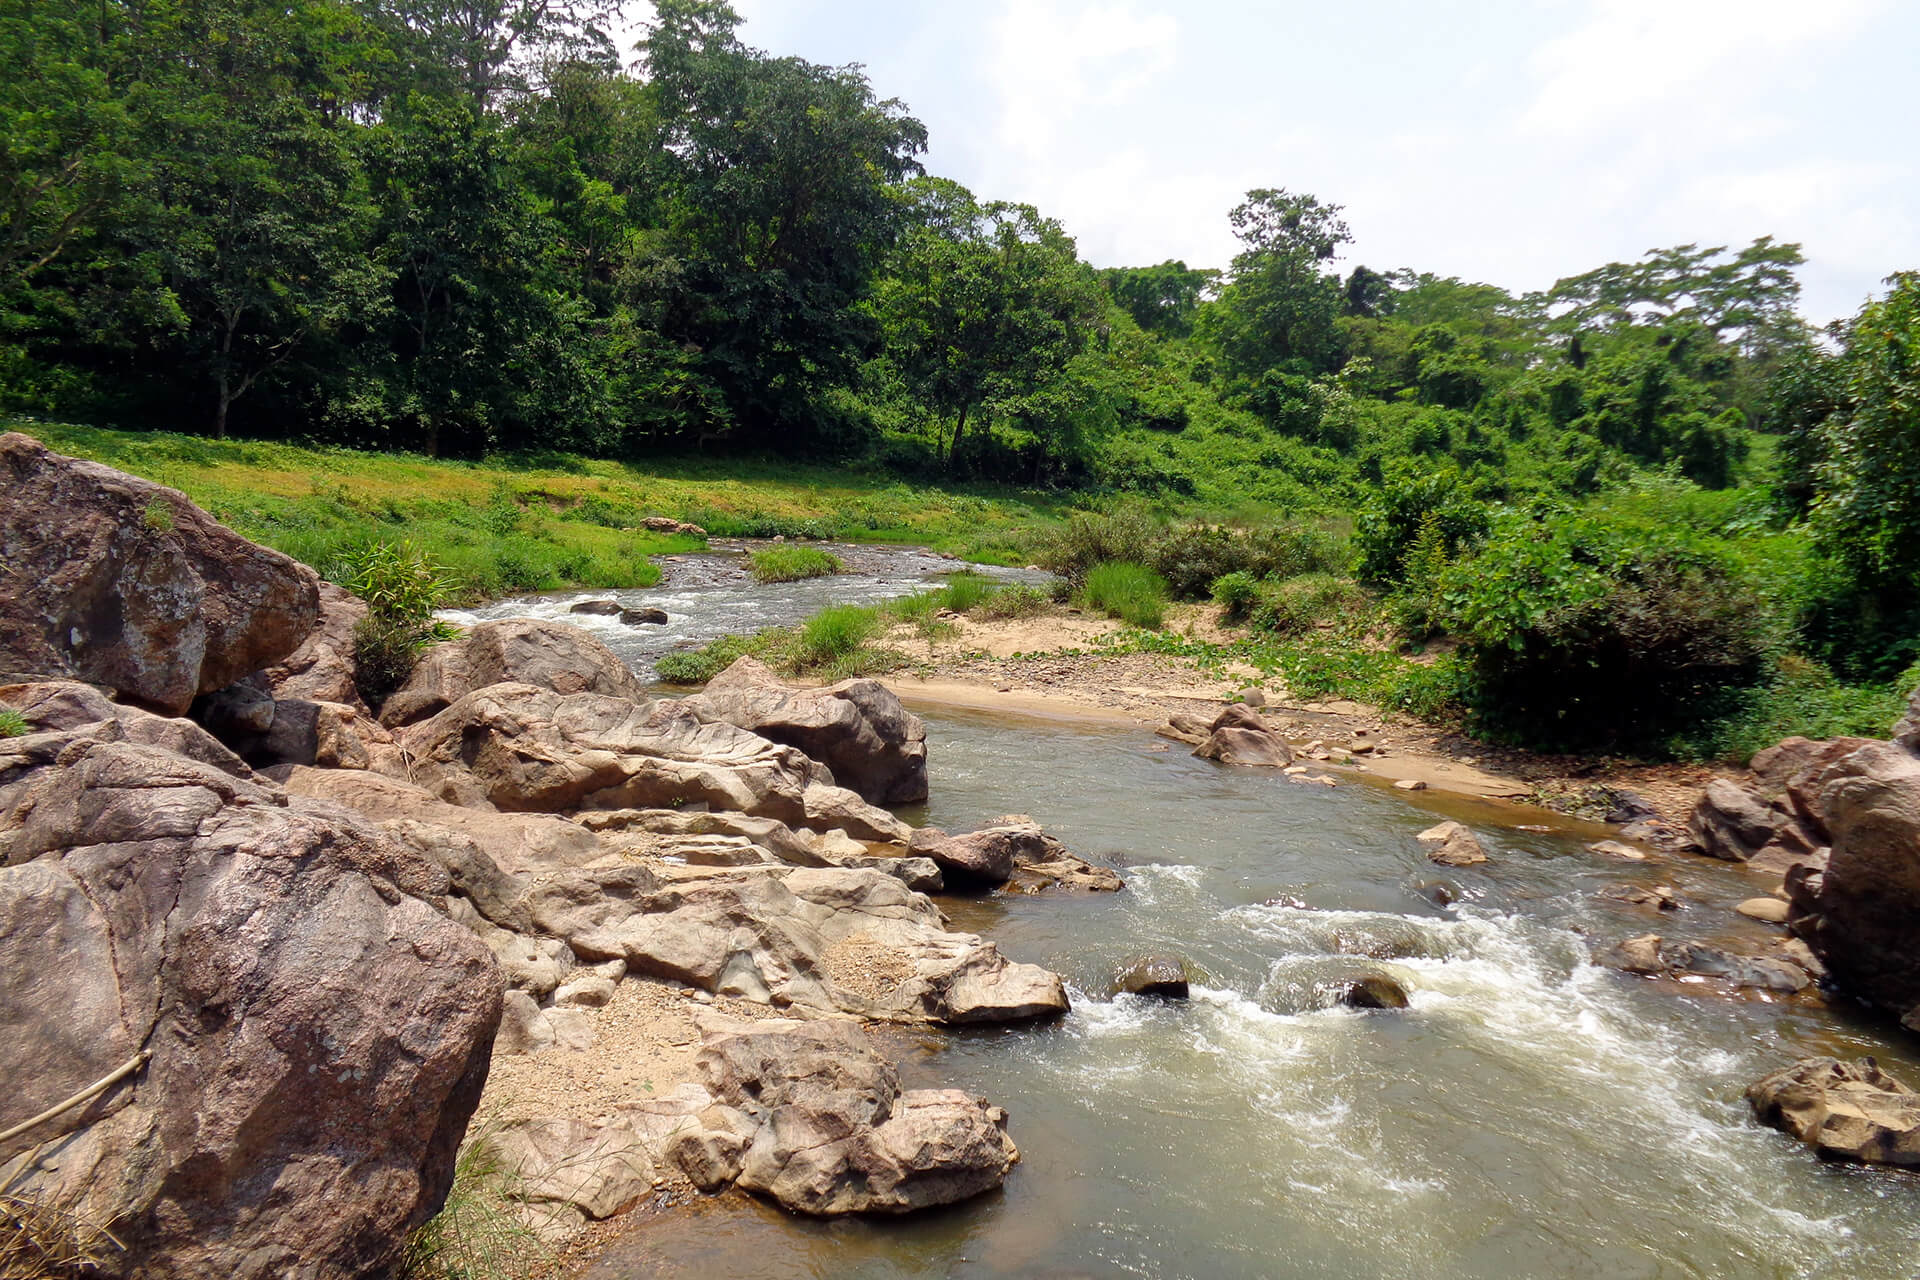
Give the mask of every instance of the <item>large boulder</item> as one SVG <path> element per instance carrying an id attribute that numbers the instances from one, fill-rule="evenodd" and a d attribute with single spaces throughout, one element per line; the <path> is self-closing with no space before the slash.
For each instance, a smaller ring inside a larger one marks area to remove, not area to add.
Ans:
<path id="1" fill-rule="evenodd" d="M 344 589 L 324 581 L 319 585 L 319 613 L 316 625 L 295 651 L 249 678 L 275 699 L 344 704 L 365 712 L 356 681 L 356 629 L 368 612 L 367 604 Z"/>
<path id="2" fill-rule="evenodd" d="M 743 656 L 713 679 L 701 693 L 686 700 L 704 718 L 722 721 L 799 750 L 830 768 L 835 782 L 877 805 L 908 804 L 928 798 L 925 727 L 886 686 L 872 679 L 856 679 L 819 689 L 797 689 L 784 684 L 769 667 L 750 656 Z"/>
<path id="3" fill-rule="evenodd" d="M 1787 877 L 1791 929 L 1806 942 L 1840 987 L 1920 1028 L 1920 880 L 1920 757 L 1893 743 L 1873 743 L 1851 752 L 1820 796 L 1832 842 L 1823 870 L 1817 860 L 1796 867 Z"/>
<path id="4" fill-rule="evenodd" d="M 78 679 L 115 690 L 121 698 L 174 716 L 185 712 L 197 694 L 218 690 L 293 653 L 313 631 L 318 612 L 319 580 L 310 569 L 227 530 L 180 493 L 96 464 L 63 457 L 23 434 L 0 434 L 0 438 L 0 672 Z"/>
<path id="5" fill-rule="evenodd" d="M 1472 830 L 1460 822 L 1448 820 L 1418 833 L 1416 840 L 1429 847 L 1427 857 L 1436 864 L 1453 867 L 1463 867 L 1476 865 L 1487 862 L 1487 856 L 1481 843 Z"/>
<path id="6" fill-rule="evenodd" d="M 1753 863 L 1757 868 L 1786 867 L 1826 845 L 1830 839 L 1822 794 L 1828 784 L 1846 770 L 1846 759 L 1872 740 L 1850 737 L 1819 741 L 1793 737 L 1755 755 L 1751 763 L 1752 780 L 1745 785 L 1722 777 L 1709 782 L 1689 821 L 1690 842 L 1700 852 L 1726 860 Z"/>
<path id="7" fill-rule="evenodd" d="M 503 810 L 556 812 L 595 809 L 686 807 L 690 805 L 767 817 L 821 831 L 838 828 L 859 839 L 904 842 L 911 830 L 892 815 L 831 784 L 825 770 L 795 748 L 777 745 L 725 722 L 702 721 L 692 709 L 673 699 L 645 702 L 584 692 L 568 695 L 528 684 L 498 683 L 466 695 L 425 722 L 407 727 L 398 736 L 412 755 L 415 774 L 445 798 L 458 803 L 486 803 Z"/>
<path id="8" fill-rule="evenodd" d="M 69 689 L 38 698 L 8 695 L 45 713 L 29 735 L 0 741 L 0 1023 L 0 1130 L 8 1130 L 125 1066 L 130 1070 L 102 1093 L 0 1143 L 0 1163 L 26 1157 L 12 1191 L 79 1220 L 110 1225 L 117 1245 L 101 1259 L 107 1273 L 156 1277 L 362 1277 L 391 1264 L 407 1233 L 438 1208 L 451 1184 L 456 1147 L 479 1097 L 500 1007 L 500 976 L 484 945 L 437 907 L 448 886 L 439 870 L 338 807 L 291 798 L 271 784 L 159 746 L 183 721 L 139 727 L 137 711 L 65 729 L 50 723 L 85 710 Z"/>
<path id="9" fill-rule="evenodd" d="M 1006 815 L 973 832 L 951 836 L 938 828 L 926 827 L 915 831 L 909 841 L 910 853 L 929 858 L 940 868 L 947 888 L 964 890 L 1007 886 L 1022 893 L 1035 893 L 1054 887 L 1110 893 L 1124 887 L 1123 879 L 1109 868 L 1096 866 L 1074 854 L 1026 815 Z"/>
<path id="10" fill-rule="evenodd" d="M 894 1067 L 870 1048 L 858 1028 L 845 1023 L 805 1023 L 781 1020 L 726 1025 L 711 1021 L 697 1063 L 712 1094 L 754 1121 L 753 1137 L 742 1156 L 738 1186 L 770 1197 L 791 1211 L 819 1215 L 871 1212 L 900 1213 L 957 1202 L 999 1186 L 1019 1155 L 1006 1130 L 1006 1113 L 976 1097 L 954 1090 L 902 1090 Z"/>
<path id="11" fill-rule="evenodd" d="M 477 690 L 504 683 L 534 686 L 563 695 L 587 693 L 638 702 L 646 698 L 645 686 L 607 646 L 584 629 L 561 623 L 530 619 L 505 619 L 478 624 L 459 639 L 435 646 L 423 655 L 405 684 L 388 698 L 380 711 L 381 722 L 390 728 L 422 722 Z"/>
<path id="12" fill-rule="evenodd" d="M 1829 1058 L 1810 1058 L 1750 1084 L 1745 1093 L 1758 1119 L 1812 1146 L 1822 1158 L 1894 1165 L 1911 1168 L 1920 1167 L 1920 1094 L 1882 1070 L 1872 1057 L 1850 1062 Z"/>

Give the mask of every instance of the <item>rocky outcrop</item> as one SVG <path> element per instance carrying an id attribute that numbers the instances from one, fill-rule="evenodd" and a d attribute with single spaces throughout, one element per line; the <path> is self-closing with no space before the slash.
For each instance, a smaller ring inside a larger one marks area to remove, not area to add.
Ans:
<path id="1" fill-rule="evenodd" d="M 356 628 L 369 612 L 365 603 L 342 588 L 323 580 L 319 585 L 319 616 L 313 629 L 291 654 L 247 679 L 278 702 L 287 700 L 348 705 L 366 715 L 356 681 Z"/>
<path id="2" fill-rule="evenodd" d="M 1920 1029 L 1920 937 L 1914 926 L 1920 918 L 1920 757 L 1895 743 L 1871 743 L 1853 752 L 1837 767 L 1819 797 L 1831 840 L 1831 851 L 1824 861 L 1810 860 L 1793 868 L 1787 876 L 1790 926 L 1829 970 L 1834 981 L 1848 992 Z"/>
<path id="3" fill-rule="evenodd" d="M 701 693 L 686 700 L 702 718 L 731 724 L 774 742 L 794 747 L 829 768 L 835 782 L 877 805 L 908 804 L 926 799 L 928 794 L 924 722 L 907 712 L 891 690 L 872 679 L 857 679 L 818 689 L 796 689 L 784 684 L 766 664 L 745 655 L 713 679 Z"/>
<path id="4" fill-rule="evenodd" d="M 1428 847 L 1427 858 L 1436 864 L 1453 867 L 1463 867 L 1481 864 L 1487 861 L 1487 856 L 1477 836 L 1465 825 L 1456 821 L 1445 821 L 1419 833 L 1415 839 Z"/>
<path id="5" fill-rule="evenodd" d="M 1753 778 L 1750 786 L 1721 777 L 1710 782 L 1691 816 L 1688 830 L 1695 850 L 1725 860 L 1754 863 L 1778 873 L 1831 842 L 1822 794 L 1827 784 L 1845 770 L 1847 758 L 1872 740 L 1845 737 L 1819 742 L 1793 737 L 1757 754 L 1751 762 Z"/>
<path id="6" fill-rule="evenodd" d="M 121 698 L 170 715 L 183 714 L 197 695 L 218 690 L 293 653 L 314 630 L 320 589 L 316 574 L 283 555 L 251 543 L 220 525 L 182 494 L 93 463 L 62 457 L 22 434 L 0 434 L 0 438 L 0 672 L 47 677 L 70 677 L 114 690 Z"/>
<path id="7" fill-rule="evenodd" d="M 90 1221 L 109 1224 L 123 1250 L 102 1259 L 108 1272 L 153 1277 L 359 1277 L 391 1262 L 408 1230 L 436 1210 L 451 1181 L 454 1154 L 481 1087 L 499 1010 L 499 974 L 484 946 L 437 907 L 449 887 L 444 873 L 341 808 L 294 798 L 249 771 L 196 726 L 120 708 L 89 724 L 71 721 L 103 708 L 73 684 L 7 690 L 37 731 L 0 742 L 0 1048 L 0 1129 L 8 1129 L 130 1063 L 132 1070 L 101 1094 L 0 1144 L 0 1163 L 25 1158 L 14 1191 Z"/>
<path id="8" fill-rule="evenodd" d="M 1813 1147 L 1822 1158 L 1920 1168 L 1920 1094 L 1882 1070 L 1871 1056 L 1850 1062 L 1829 1058 L 1810 1058 L 1758 1080 L 1748 1087 L 1745 1093 L 1758 1119 Z"/>
<path id="9" fill-rule="evenodd" d="M 1284 767 L 1293 763 L 1294 755 L 1286 741 L 1271 729 L 1257 711 L 1243 704 L 1230 704 L 1209 724 L 1208 737 L 1193 751 L 1195 756 L 1228 764 L 1267 767 Z"/>
<path id="10" fill-rule="evenodd" d="M 739 1187 L 770 1197 L 789 1210 L 808 1214 L 901 1213 L 964 1200 L 1000 1185 L 1019 1154 L 1006 1132 L 1006 1112 L 970 1095 L 954 1090 L 902 1090 L 894 1067 L 868 1046 L 859 1030 L 844 1023 L 776 1021 L 726 1024 L 717 1018 L 709 1022 L 697 1063 L 713 1096 L 751 1121 L 752 1138 L 740 1156 Z"/>
<path id="11" fill-rule="evenodd" d="M 387 699 L 380 712 L 381 722 L 390 728 L 414 724 L 432 717 L 473 692 L 504 683 L 531 686 L 563 695 L 590 694 L 636 702 L 647 698 L 644 686 L 615 654 L 588 632 L 566 624 L 532 619 L 508 619 L 481 623 L 459 639 L 436 646 L 424 653 L 407 682 Z"/>
<path id="12" fill-rule="evenodd" d="M 692 709 L 671 699 L 637 703 L 625 698 L 586 693 L 568 695 L 527 684 L 499 683 L 468 694 L 427 721 L 403 729 L 398 737 L 411 754 L 415 776 L 446 800 L 462 804 L 488 804 L 503 810 L 554 812 L 599 809 L 684 807 L 690 805 L 772 818 L 817 830 L 841 829 L 856 839 L 905 842 L 911 831 L 906 824 L 830 782 L 827 772 L 795 748 L 780 746 L 726 723 L 701 720 Z"/>

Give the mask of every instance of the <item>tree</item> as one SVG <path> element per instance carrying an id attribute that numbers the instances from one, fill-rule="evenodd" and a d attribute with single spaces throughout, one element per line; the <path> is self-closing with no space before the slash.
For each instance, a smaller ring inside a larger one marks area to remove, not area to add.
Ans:
<path id="1" fill-rule="evenodd" d="M 763 439 L 803 423 L 821 390 L 849 383 L 878 336 L 862 303 L 902 224 L 894 185 L 917 173 L 926 130 L 894 100 L 878 101 L 857 68 L 829 68 L 794 58 L 769 58 L 736 40 L 737 17 L 727 5 L 697 0 L 660 0 L 643 48 L 650 87 L 659 105 L 664 182 L 672 189 L 661 208 L 662 235 L 648 252 L 656 265 L 633 276 L 655 292 L 632 299 L 657 317 L 663 337 L 695 351 L 702 374 L 723 391 L 734 422 L 747 436 Z"/>
<path id="2" fill-rule="evenodd" d="M 1339 364 L 1342 348 L 1336 323 L 1348 299 L 1343 283 L 1328 265 L 1351 238 L 1338 206 L 1323 204 L 1314 196 L 1260 188 L 1232 211 L 1230 221 L 1244 248 L 1233 260 L 1228 283 L 1215 304 L 1206 311 L 1201 335 L 1215 347 L 1227 372 L 1249 386 L 1270 374 L 1308 375 L 1333 371 Z"/>
<path id="3" fill-rule="evenodd" d="M 1190 268 L 1182 261 L 1170 260 L 1154 266 L 1139 268 L 1110 268 L 1099 273 L 1112 298 L 1132 316 L 1142 329 L 1168 337 L 1185 337 L 1191 335 L 1194 318 L 1203 299 L 1212 291 L 1221 273 L 1214 269 Z"/>
<path id="4" fill-rule="evenodd" d="M 1731 339 L 1749 359 L 1802 341 L 1805 327 L 1796 312 L 1800 289 L 1795 272 L 1805 262 L 1799 245 L 1762 236 L 1726 260 L 1726 245 L 1702 249 L 1694 243 L 1650 251 L 1637 263 L 1610 263 L 1587 273 L 1558 281 L 1547 296 L 1563 329 L 1599 329 L 1644 323 L 1660 325 L 1675 321 L 1699 325 L 1719 340 Z"/>
<path id="5" fill-rule="evenodd" d="M 1099 313 L 1097 288 L 1061 227 L 1029 206 L 1000 203 L 978 204 L 962 186 L 944 179 L 923 179 L 909 188 L 916 217 L 878 298 L 890 360 L 906 384 L 954 428 L 946 449 L 949 468 L 957 467 L 972 418 L 999 402 L 1012 414 L 1024 414 L 1029 427 L 1058 437 L 1075 421 L 1070 406 L 1056 398 L 1042 404 L 1039 398 L 1065 371 L 1084 346 Z"/>

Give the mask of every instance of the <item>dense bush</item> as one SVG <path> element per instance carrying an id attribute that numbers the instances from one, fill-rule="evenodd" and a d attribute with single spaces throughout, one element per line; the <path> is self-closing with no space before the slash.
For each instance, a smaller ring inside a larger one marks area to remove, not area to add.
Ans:
<path id="1" fill-rule="evenodd" d="M 1175 599 L 1205 599 L 1218 579 L 1230 573 L 1245 573 L 1257 578 L 1284 578 L 1309 573 L 1339 573 L 1346 568 L 1350 553 L 1345 540 L 1328 530 L 1306 526 L 1282 525 L 1243 530 L 1203 525 L 1189 525 L 1173 529 L 1149 544 L 1147 563 L 1166 580 Z"/>
<path id="2" fill-rule="evenodd" d="M 1454 556 L 1486 536 L 1493 516 L 1488 506 L 1473 497 L 1459 471 L 1448 467 L 1428 468 L 1410 466 L 1392 471 L 1362 506 L 1356 518 L 1355 540 L 1361 578 L 1370 582 L 1391 583 L 1401 578 L 1407 555 L 1424 529 L 1436 533 L 1448 557 Z"/>
<path id="3" fill-rule="evenodd" d="M 1444 585 L 1448 621 L 1473 666 L 1472 707 L 1481 727 L 1506 738 L 1557 748 L 1627 747 L 1663 750 L 1676 730 L 1725 704 L 1729 694 L 1762 679 L 1785 634 L 1780 620 L 1739 565 L 1719 547 L 1667 531 L 1613 524 L 1562 510 L 1505 516 L 1479 554 L 1449 569 Z"/>
<path id="4" fill-rule="evenodd" d="M 1366 592 L 1351 580 L 1324 573 L 1310 573 L 1287 579 L 1259 583 L 1248 615 L 1255 628 L 1283 635 L 1298 635 L 1322 624 L 1353 617 L 1369 603 Z"/>
<path id="5" fill-rule="evenodd" d="M 853 605 L 828 607 L 805 622 L 789 654 L 791 667 L 803 671 L 824 667 L 855 652 L 878 632 L 883 622 L 877 610 Z"/>
<path id="6" fill-rule="evenodd" d="M 376 708 L 409 678 L 421 652 L 434 641 L 451 636 L 451 629 L 433 620 L 433 612 L 447 592 L 450 581 L 445 571 L 408 544 L 370 541 L 345 551 L 330 568 L 331 578 L 368 604 L 368 613 L 355 627 L 355 684 L 364 702 Z"/>
<path id="7" fill-rule="evenodd" d="M 1024 583 L 1016 583 L 997 590 L 980 602 L 975 611 L 983 619 L 996 620 L 1030 617 L 1044 612 L 1051 604 L 1049 593 L 1037 587 Z"/>
<path id="8" fill-rule="evenodd" d="M 1213 584 L 1210 593 L 1215 602 L 1222 606 L 1228 621 L 1245 621 L 1258 597 L 1260 581 L 1250 573 L 1243 571 L 1234 571 L 1221 575 Z"/>
<path id="9" fill-rule="evenodd" d="M 1141 564 L 1127 562 L 1110 562 L 1093 566 L 1087 574 L 1084 595 L 1088 605 L 1137 627 L 1156 629 L 1162 625 L 1168 598 L 1167 584 L 1155 573 Z"/>
<path id="10" fill-rule="evenodd" d="M 1075 513 L 1065 526 L 1039 549 L 1039 565 L 1058 574 L 1077 587 L 1085 583 L 1091 570 L 1099 564 L 1113 562 L 1144 564 L 1161 532 L 1161 523 L 1149 513 L 1136 507 L 1125 507 L 1111 514 Z"/>

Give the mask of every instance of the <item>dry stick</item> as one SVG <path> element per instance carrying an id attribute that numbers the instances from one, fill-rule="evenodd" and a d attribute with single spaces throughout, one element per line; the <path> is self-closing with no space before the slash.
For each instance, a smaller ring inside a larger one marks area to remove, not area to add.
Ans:
<path id="1" fill-rule="evenodd" d="M 98 1095 L 123 1078 L 137 1070 L 150 1058 L 150 1051 L 142 1050 L 112 1072 L 63 1101 L 35 1116 L 0 1133 L 0 1143 L 5 1143 L 46 1121 Z"/>

